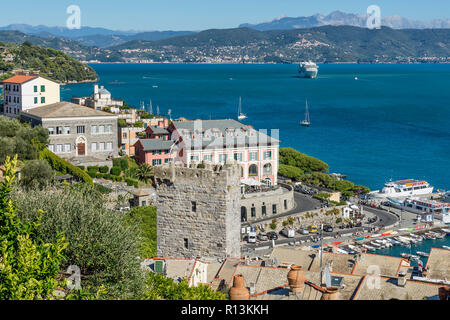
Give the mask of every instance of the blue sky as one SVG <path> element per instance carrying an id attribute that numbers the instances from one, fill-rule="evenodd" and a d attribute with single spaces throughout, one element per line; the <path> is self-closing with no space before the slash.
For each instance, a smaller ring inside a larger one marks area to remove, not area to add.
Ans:
<path id="1" fill-rule="evenodd" d="M 299 16 L 307 16 L 317 13 L 327 14 L 335 10 L 351 13 L 365 13 L 368 6 L 374 4 L 380 6 L 382 16 L 400 15 L 407 18 L 421 20 L 430 20 L 440 18 L 450 18 L 450 0 L 444 0 L 346 0 L 200 0 L 68 0 L 18 0 L 14 1 L 2 1 L 0 18 L 0 26 L 16 23 L 24 23 L 33 25 L 64 26 L 67 18 L 66 9 L 69 5 L 75 4 L 81 8 L 82 26 L 102 27 L 118 30 L 199 30 L 211 28 L 233 28 L 244 22 L 254 23 L 271 20 L 282 15 L 294 17 Z"/>

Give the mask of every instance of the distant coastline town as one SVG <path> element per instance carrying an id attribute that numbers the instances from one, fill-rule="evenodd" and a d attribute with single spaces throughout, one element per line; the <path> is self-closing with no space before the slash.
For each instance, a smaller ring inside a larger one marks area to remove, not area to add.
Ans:
<path id="1" fill-rule="evenodd" d="M 0 205 L 0 213 L 7 214 L 18 225 L 34 219 L 33 214 L 44 211 L 40 221 L 42 227 L 32 231 L 57 249 L 48 254 L 55 263 L 51 271 L 37 268 L 23 277 L 50 277 L 46 291 L 38 291 L 42 298 L 52 298 L 159 299 L 194 297 L 208 299 L 253 300 L 298 300 L 449 299 L 450 248 L 445 246 L 411 253 L 410 247 L 432 239 L 445 239 L 450 233 L 450 194 L 435 190 L 424 180 L 390 181 L 380 192 L 355 184 L 341 174 L 331 173 L 328 164 L 291 148 L 280 148 L 280 140 L 235 119 L 194 120 L 162 116 L 151 103 L 146 110 L 127 105 L 126 101 L 115 99 L 107 88 L 96 83 L 90 96 L 72 97 L 71 101 L 60 101 L 60 81 L 46 75 L 21 72 L 3 80 L 3 102 L 0 108 L 0 166 L 1 196 L 15 205 Z M 65 288 L 57 281 L 71 264 L 77 265 L 92 291 L 83 292 Z M 379 267 L 380 285 L 373 289 L 366 283 L 374 265 Z M 395 247 L 405 249 L 401 256 L 391 256 L 375 253 Z M 11 285 L 9 298 L 24 297 Z M 41 250 L 42 243 L 36 241 L 32 250 Z M 28 297 L 36 293 L 29 286 Z M 11 230 L 26 233 L 28 228 Z M 65 252 L 65 259 L 54 252 Z M 10 241 L 21 241 L 21 236 Z"/>

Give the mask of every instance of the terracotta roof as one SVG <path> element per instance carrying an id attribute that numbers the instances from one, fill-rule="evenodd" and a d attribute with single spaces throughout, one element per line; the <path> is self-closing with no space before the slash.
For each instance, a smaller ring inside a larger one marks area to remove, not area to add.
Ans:
<path id="1" fill-rule="evenodd" d="M 12 77 L 3 81 L 3 83 L 6 83 L 21 84 L 37 78 L 38 76 L 20 75 L 16 75 Z"/>
<path id="2" fill-rule="evenodd" d="M 102 117 L 107 116 L 116 117 L 116 115 L 101 111 L 91 108 L 63 101 L 64 102 L 60 102 L 30 109 L 22 113 L 23 116 L 30 115 L 40 118 L 60 118 L 83 117 Z"/>

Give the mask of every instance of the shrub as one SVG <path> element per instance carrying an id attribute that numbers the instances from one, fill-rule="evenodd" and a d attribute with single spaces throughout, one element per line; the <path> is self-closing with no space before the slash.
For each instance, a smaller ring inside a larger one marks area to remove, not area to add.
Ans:
<path id="1" fill-rule="evenodd" d="M 282 225 L 284 226 L 282 227 L 285 227 L 289 225 L 289 221 L 288 220 L 284 220 L 286 221 L 283 221 Z"/>
<path id="2" fill-rule="evenodd" d="M 97 172 L 99 171 L 99 166 L 89 166 L 87 167 L 88 171 Z"/>
<path id="3" fill-rule="evenodd" d="M 112 167 L 110 171 L 111 174 L 115 176 L 119 176 L 120 175 L 122 170 L 121 169 L 120 167 Z"/>
<path id="4" fill-rule="evenodd" d="M 139 186 L 139 181 L 135 179 L 129 178 L 127 178 L 126 181 L 128 186 L 135 186 L 133 187 L 138 188 Z"/>
<path id="5" fill-rule="evenodd" d="M 100 173 L 108 173 L 109 169 L 109 167 L 107 166 L 103 166 L 99 168 Z"/>
<path id="6" fill-rule="evenodd" d="M 77 166 L 78 168 L 84 171 L 86 170 L 86 167 L 84 166 Z"/>
<path id="7" fill-rule="evenodd" d="M 123 171 L 127 170 L 129 167 L 129 162 L 128 158 L 121 158 L 120 161 L 120 165 L 116 167 L 120 167 L 122 170 Z"/>
<path id="8" fill-rule="evenodd" d="M 81 181 L 92 185 L 93 181 L 90 175 L 79 168 L 62 159 L 47 149 L 43 149 L 40 154 L 40 158 L 46 160 L 54 170 L 59 172 L 71 174 L 75 178 Z"/>
<path id="9" fill-rule="evenodd" d="M 120 164 L 121 158 L 113 158 L 113 167 L 120 167 Z"/>
<path id="10" fill-rule="evenodd" d="M 342 222 L 343 221 L 342 218 L 337 218 L 336 220 L 336 224 L 338 224 Z"/>
<path id="11" fill-rule="evenodd" d="M 37 187 L 37 188 L 41 189 L 47 186 L 52 183 L 55 175 L 54 172 L 48 162 L 44 160 L 32 160 L 27 162 L 26 162 L 21 172 L 22 173 L 21 184 L 27 188 Z"/>

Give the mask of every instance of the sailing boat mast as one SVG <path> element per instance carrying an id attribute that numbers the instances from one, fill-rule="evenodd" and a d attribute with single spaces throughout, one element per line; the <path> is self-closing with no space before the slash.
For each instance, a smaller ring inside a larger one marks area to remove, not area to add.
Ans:
<path id="1" fill-rule="evenodd" d="M 309 112 L 308 103 L 306 99 L 306 106 L 305 117 L 305 121 L 304 119 L 301 123 L 302 126 L 310 126 L 310 121 Z"/>

